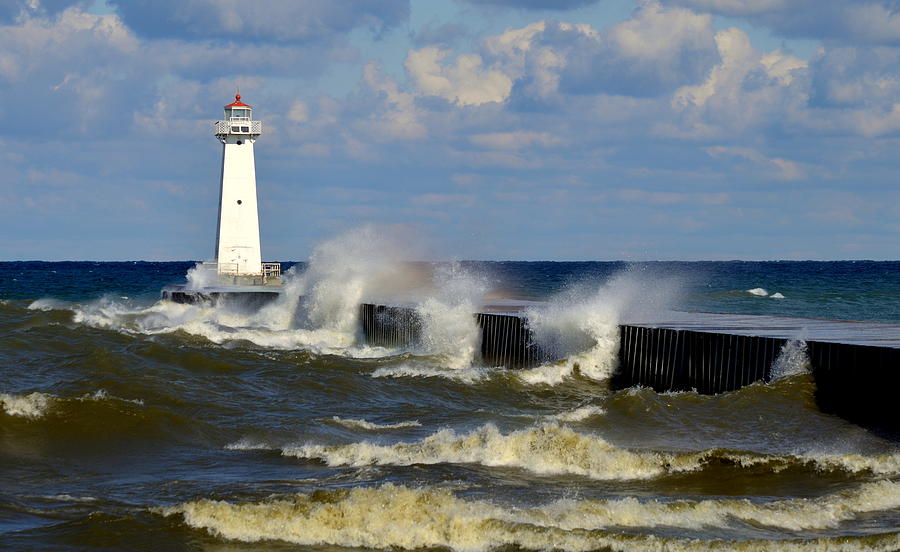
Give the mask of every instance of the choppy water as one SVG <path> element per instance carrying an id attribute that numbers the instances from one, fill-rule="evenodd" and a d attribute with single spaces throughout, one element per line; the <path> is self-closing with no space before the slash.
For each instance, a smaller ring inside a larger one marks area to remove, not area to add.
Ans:
<path id="1" fill-rule="evenodd" d="M 183 280 L 193 263 L 0 263 L 0 548 L 30 550 L 254 550 L 447 549 L 457 551 L 510 550 L 900 550 L 900 446 L 816 409 L 813 382 L 800 365 L 780 379 L 719 396 L 655 393 L 645 388 L 613 392 L 607 384 L 612 354 L 605 339 L 618 314 L 633 309 L 673 308 L 900 321 L 900 263 L 474 263 L 402 266 L 376 258 L 355 265 L 322 247 L 308 264 L 297 264 L 287 299 L 255 314 L 156 302 L 161 286 Z M 568 359 L 519 373 L 472 362 L 475 345 L 470 308 L 484 294 L 533 299 L 556 298 L 547 322 L 574 335 Z M 383 297 L 415 302 L 430 323 L 425 343 L 412 350 L 375 349 L 359 342 L 353 316 L 359 300 Z"/>

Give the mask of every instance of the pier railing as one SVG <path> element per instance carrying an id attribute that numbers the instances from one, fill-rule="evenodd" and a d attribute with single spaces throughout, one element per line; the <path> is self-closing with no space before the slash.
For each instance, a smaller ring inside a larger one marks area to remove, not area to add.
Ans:
<path id="1" fill-rule="evenodd" d="M 281 268 L 280 263 L 265 263 L 265 262 L 261 264 L 261 272 L 264 279 L 280 278 L 281 274 Z"/>
<path id="2" fill-rule="evenodd" d="M 218 283 L 221 285 L 277 285 L 281 283 L 281 264 L 272 262 L 261 263 L 259 272 L 249 274 L 240 272 L 238 263 L 233 263 L 210 261 L 206 261 L 199 264 L 197 268 L 213 276 L 212 277 L 218 276 Z"/>

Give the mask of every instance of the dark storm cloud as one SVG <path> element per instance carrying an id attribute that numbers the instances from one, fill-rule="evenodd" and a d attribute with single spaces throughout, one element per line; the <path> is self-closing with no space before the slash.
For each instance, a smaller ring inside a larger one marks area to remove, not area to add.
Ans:
<path id="1" fill-rule="evenodd" d="M 409 17 L 409 0 L 382 0 L 378 2 L 363 0 L 271 0 L 267 2 L 222 2 L 215 0 L 110 0 L 128 26 L 140 35 L 150 37 L 239 39 L 257 41 L 301 42 L 327 39 L 335 33 L 345 33 L 357 27 L 367 27 L 378 33 L 401 23 Z"/>

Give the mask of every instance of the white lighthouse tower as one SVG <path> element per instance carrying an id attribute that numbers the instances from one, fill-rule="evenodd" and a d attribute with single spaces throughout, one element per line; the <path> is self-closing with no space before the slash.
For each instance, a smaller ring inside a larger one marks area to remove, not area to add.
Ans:
<path id="1" fill-rule="evenodd" d="M 224 106 L 224 120 L 215 122 L 215 135 L 223 145 L 223 149 L 215 256 L 220 283 L 230 280 L 235 284 L 267 284 L 280 283 L 280 265 L 276 263 L 261 263 L 261 255 L 254 154 L 254 142 L 261 134 L 261 122 L 252 119 L 252 107 L 242 102 L 240 94 L 236 94 L 234 103 Z"/>

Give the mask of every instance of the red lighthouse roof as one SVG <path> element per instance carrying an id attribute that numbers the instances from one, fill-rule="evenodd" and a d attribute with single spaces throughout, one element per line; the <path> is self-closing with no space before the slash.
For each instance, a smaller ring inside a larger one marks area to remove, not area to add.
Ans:
<path id="1" fill-rule="evenodd" d="M 227 108 L 236 107 L 242 107 L 251 108 L 253 107 L 240 101 L 241 100 L 241 96 L 239 93 L 235 95 L 235 99 L 236 101 L 232 103 L 225 106 L 223 107 Z"/>

